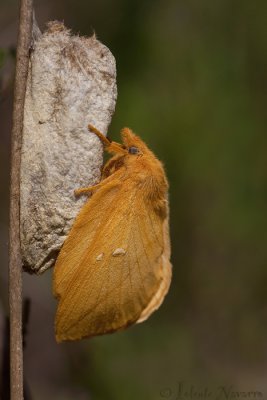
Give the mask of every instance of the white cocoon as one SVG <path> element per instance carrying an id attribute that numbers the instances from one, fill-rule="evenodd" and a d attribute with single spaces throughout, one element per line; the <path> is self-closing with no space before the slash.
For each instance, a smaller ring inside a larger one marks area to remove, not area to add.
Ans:
<path id="1" fill-rule="evenodd" d="M 37 38 L 31 51 L 25 104 L 21 170 L 21 233 L 22 258 L 24 269 L 31 273 L 40 273 L 52 266 L 76 216 L 87 197 L 75 198 L 74 189 L 91 185 L 99 181 L 102 162 L 103 147 L 98 138 L 86 128 L 90 123 L 106 134 L 110 122 L 115 108 L 117 93 L 115 60 L 109 49 L 97 40 L 95 36 L 87 38 L 73 35 L 60 22 L 51 22 L 48 26 L 48 30 Z"/>

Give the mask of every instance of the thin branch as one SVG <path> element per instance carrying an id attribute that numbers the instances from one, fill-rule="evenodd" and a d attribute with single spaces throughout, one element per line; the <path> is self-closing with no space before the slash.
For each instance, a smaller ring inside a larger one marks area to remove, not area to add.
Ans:
<path id="1" fill-rule="evenodd" d="M 20 175 L 20 163 L 25 94 L 28 69 L 29 51 L 32 35 L 32 0 L 21 0 L 20 8 L 19 32 L 18 37 L 15 80 L 14 93 L 13 118 L 11 154 L 11 173 L 10 196 L 10 222 L 9 245 L 9 294 L 10 316 L 10 382 L 11 400 L 23 400 L 23 358 L 22 335 L 22 273 L 20 249 L 19 218 Z"/>

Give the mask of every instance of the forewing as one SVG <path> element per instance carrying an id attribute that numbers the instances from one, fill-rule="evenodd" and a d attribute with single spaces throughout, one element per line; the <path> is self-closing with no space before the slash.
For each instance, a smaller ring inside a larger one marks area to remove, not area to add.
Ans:
<path id="1" fill-rule="evenodd" d="M 79 215 L 66 244 L 67 248 L 57 265 L 58 272 L 62 267 L 60 277 L 64 268 L 67 273 L 67 278 L 56 278 L 55 291 L 60 300 L 56 320 L 57 340 L 73 340 L 106 333 L 125 328 L 142 318 L 146 319 L 161 303 L 169 287 L 171 272 L 171 266 L 165 255 L 169 255 L 164 227 L 166 220 L 144 201 L 140 192 L 134 188 L 129 188 L 122 185 L 114 193 L 112 189 L 107 199 L 104 191 L 98 208 L 105 208 L 91 225 L 93 218 L 88 215 L 90 222 L 82 223 Z M 81 212 L 81 218 L 86 219 L 87 213 L 91 213 L 95 206 L 91 201 L 96 200 L 97 192 Z M 74 244 L 79 246 L 82 240 L 82 249 L 75 253 Z M 79 231 L 79 240 L 73 237 L 77 227 Z M 63 262 L 68 262 L 68 267 L 64 267 Z"/>
<path id="2" fill-rule="evenodd" d="M 72 281 L 73 277 L 79 270 L 80 265 L 83 265 L 83 260 L 88 254 L 92 246 L 98 238 L 96 237 L 101 228 L 106 224 L 109 217 L 114 211 L 114 203 L 118 201 L 121 198 L 119 194 L 121 190 L 121 186 L 120 182 L 116 181 L 110 183 L 105 186 L 105 189 L 99 190 L 93 194 L 84 205 L 76 218 L 60 252 L 54 269 L 53 284 L 53 291 L 55 296 L 58 297 L 64 294 L 68 288 L 69 283 Z"/>

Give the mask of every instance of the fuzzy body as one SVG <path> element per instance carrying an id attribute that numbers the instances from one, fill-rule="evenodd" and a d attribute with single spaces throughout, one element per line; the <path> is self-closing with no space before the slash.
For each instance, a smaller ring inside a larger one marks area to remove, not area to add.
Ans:
<path id="1" fill-rule="evenodd" d="M 111 142 L 107 149 L 110 153 L 117 153 L 106 164 L 103 170 L 101 183 L 79 192 L 92 191 L 92 196 L 84 206 L 78 215 L 58 257 L 54 274 L 54 293 L 59 301 L 56 318 L 56 337 L 58 341 L 71 340 L 114 332 L 135 323 L 144 321 L 155 310 L 160 306 L 169 288 L 171 277 L 170 250 L 167 195 L 168 185 L 162 164 L 147 147 L 144 142 L 127 128 L 122 131 L 123 145 Z M 129 152 L 137 149 L 139 153 L 133 154 Z"/>

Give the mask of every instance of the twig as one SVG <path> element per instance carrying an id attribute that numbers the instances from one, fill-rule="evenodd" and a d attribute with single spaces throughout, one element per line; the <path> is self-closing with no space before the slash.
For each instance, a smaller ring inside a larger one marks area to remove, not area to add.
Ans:
<path id="1" fill-rule="evenodd" d="M 5 323 L 3 333 L 3 342 L 2 347 L 3 347 L 1 364 L 1 368 L 0 397 L 1 400 L 9 400 L 10 398 L 10 348 L 9 344 L 10 332 L 10 326 L 9 319 L 7 316 L 5 319 Z"/>
<path id="2" fill-rule="evenodd" d="M 23 359 L 22 336 L 22 272 L 20 250 L 19 219 L 20 172 L 20 163 L 22 134 L 25 96 L 28 65 L 29 48 L 31 43 L 32 31 L 32 0 L 21 0 L 20 8 L 19 32 L 18 37 L 14 91 L 13 120 L 11 154 L 11 173 L 10 196 L 10 222 L 9 245 L 9 295 L 10 317 L 10 400 L 23 400 Z"/>
<path id="3" fill-rule="evenodd" d="M 2 348 L 3 348 L 1 364 L 0 394 L 0 400 L 10 400 L 10 321 L 8 317 L 5 318 L 5 323 L 3 335 L 3 341 Z M 30 301 L 27 297 L 23 302 L 22 326 L 23 340 L 23 350 L 26 346 L 26 340 L 28 324 L 30 309 Z M 29 388 L 26 380 L 24 376 L 23 385 L 24 400 L 30 400 L 31 396 Z"/>

